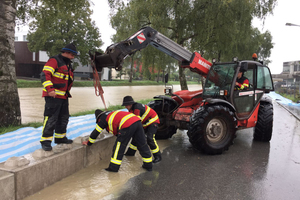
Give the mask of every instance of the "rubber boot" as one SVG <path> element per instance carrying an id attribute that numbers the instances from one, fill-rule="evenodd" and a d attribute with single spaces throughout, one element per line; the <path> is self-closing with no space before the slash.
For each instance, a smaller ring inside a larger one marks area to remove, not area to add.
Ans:
<path id="1" fill-rule="evenodd" d="M 46 151 L 51 151 L 52 150 L 51 141 L 42 141 L 41 144 L 43 150 Z"/>
<path id="2" fill-rule="evenodd" d="M 104 169 L 107 171 L 112 172 L 118 172 L 118 170 L 112 169 L 108 167 L 109 168 Z"/>
<path id="3" fill-rule="evenodd" d="M 158 152 L 154 154 L 153 153 L 154 158 L 153 163 L 156 163 L 161 161 L 162 159 L 160 151 Z"/>
<path id="4" fill-rule="evenodd" d="M 66 137 L 62 138 L 55 138 L 55 143 L 58 144 L 72 144 L 73 142 L 73 140 L 71 140 Z"/>
<path id="5" fill-rule="evenodd" d="M 152 171 L 152 162 L 150 163 L 143 163 L 142 168 L 146 169 L 148 171 Z"/>

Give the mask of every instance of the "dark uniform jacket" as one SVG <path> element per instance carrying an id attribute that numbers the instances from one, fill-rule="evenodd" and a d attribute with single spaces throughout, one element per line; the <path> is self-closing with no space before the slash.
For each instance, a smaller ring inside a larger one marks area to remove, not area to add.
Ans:
<path id="1" fill-rule="evenodd" d="M 238 83 L 237 87 L 238 85 L 238 90 L 240 90 L 247 89 L 249 86 L 249 81 L 246 77 L 242 76 L 241 78 L 236 80 L 237 84 Z"/>
<path id="2" fill-rule="evenodd" d="M 133 113 L 141 118 L 142 123 L 144 128 L 145 128 L 154 123 L 160 123 L 159 118 L 157 114 L 153 109 L 146 105 L 138 103 L 134 103 L 132 106 L 130 111 L 129 112 Z"/>

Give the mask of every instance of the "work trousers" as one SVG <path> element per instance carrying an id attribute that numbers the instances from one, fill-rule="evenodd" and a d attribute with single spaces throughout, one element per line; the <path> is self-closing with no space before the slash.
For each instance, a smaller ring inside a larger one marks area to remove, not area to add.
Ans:
<path id="1" fill-rule="evenodd" d="M 146 140 L 144 132 L 142 125 L 140 121 L 137 121 L 130 126 L 126 128 L 119 130 L 119 133 L 117 134 L 117 138 L 113 147 L 113 151 L 109 168 L 118 171 L 120 167 L 127 145 L 131 139 L 136 142 L 137 148 L 143 160 L 143 166 L 146 168 L 152 168 L 152 156 L 149 148 L 146 142 Z"/>
<path id="2" fill-rule="evenodd" d="M 152 123 L 154 124 L 150 124 L 147 128 L 146 126 L 145 132 L 147 140 L 147 143 L 149 146 L 153 155 L 157 154 L 161 154 L 160 153 L 159 147 L 155 139 L 155 134 L 157 131 L 158 124 L 156 123 Z M 126 154 L 130 155 L 134 155 L 137 149 L 137 146 L 136 141 L 132 140 L 132 141 L 130 145 Z"/>
<path id="3" fill-rule="evenodd" d="M 44 119 L 42 135 L 40 142 L 51 142 L 53 138 L 53 133 L 55 129 L 55 143 L 59 143 L 64 140 L 66 139 L 66 132 L 67 126 L 69 119 L 69 107 L 68 98 L 66 99 L 62 99 L 49 97 L 45 97 L 45 102 Z"/>

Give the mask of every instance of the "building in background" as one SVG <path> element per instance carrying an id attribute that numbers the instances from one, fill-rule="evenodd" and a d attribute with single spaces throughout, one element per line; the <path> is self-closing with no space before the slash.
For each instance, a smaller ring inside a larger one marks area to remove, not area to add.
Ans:
<path id="1" fill-rule="evenodd" d="M 26 32 L 16 32 L 15 37 L 15 62 L 16 76 L 19 78 L 40 78 L 40 74 L 46 62 L 48 61 L 49 57 L 45 51 L 33 52 L 29 51 L 28 47 L 27 34 Z M 84 80 L 88 80 L 93 78 L 93 71 L 91 65 L 87 65 L 83 66 L 75 57 L 74 62 L 79 63 L 75 70 L 74 75 L 75 79 Z M 110 69 L 104 68 L 101 73 L 101 80 L 110 80 Z"/>
<path id="2" fill-rule="evenodd" d="M 279 74 L 274 74 L 272 75 L 274 83 L 276 80 L 281 85 L 285 87 L 289 87 L 293 85 L 299 85 L 300 81 L 300 60 L 298 61 L 283 62 L 283 71 Z"/>

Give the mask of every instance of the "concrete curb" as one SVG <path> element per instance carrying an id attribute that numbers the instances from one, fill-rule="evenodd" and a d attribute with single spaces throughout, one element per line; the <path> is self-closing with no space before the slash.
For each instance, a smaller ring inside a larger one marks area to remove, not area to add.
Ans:
<path id="1" fill-rule="evenodd" d="M 276 101 L 277 103 L 278 104 L 286 110 L 296 118 L 296 119 L 300 121 L 300 117 L 299 117 L 289 109 L 284 105 Z"/>
<path id="2" fill-rule="evenodd" d="M 0 163 L 0 192 L 2 200 L 18 200 L 23 199 L 45 188 L 82 169 L 107 158 L 111 156 L 113 145 L 116 139 L 111 135 L 103 139 L 97 140 L 93 146 L 82 146 L 81 142 L 85 138 L 77 138 L 77 145 L 74 140 L 72 147 L 57 153 L 52 153 L 48 154 L 48 157 L 34 158 L 33 153 L 25 156 L 25 158 L 30 162 L 23 162 L 24 158 L 14 160 L 21 160 L 24 165 L 18 163 L 13 166 L 4 164 L 6 162 Z M 36 151 L 44 151 L 40 149 Z"/>

